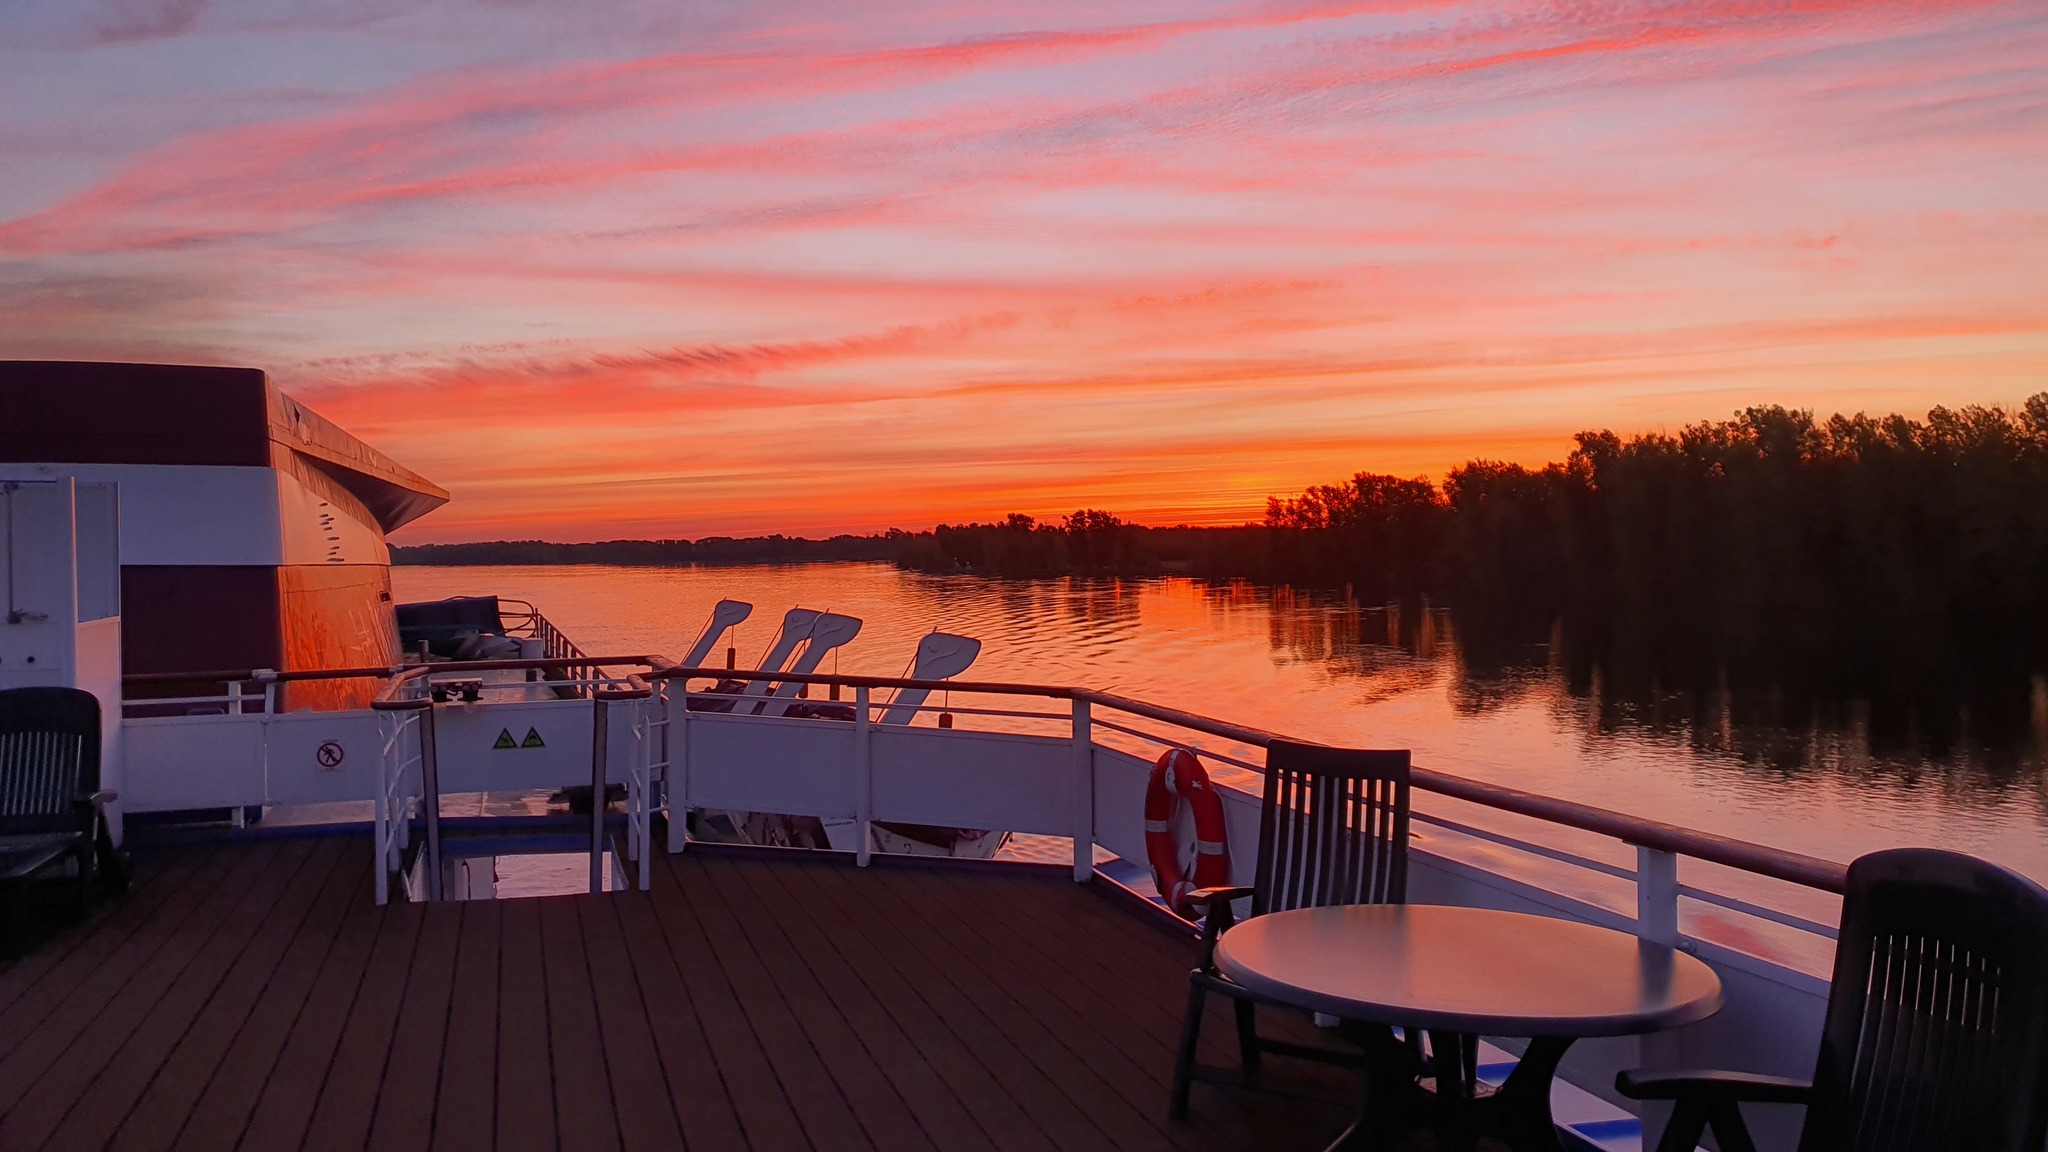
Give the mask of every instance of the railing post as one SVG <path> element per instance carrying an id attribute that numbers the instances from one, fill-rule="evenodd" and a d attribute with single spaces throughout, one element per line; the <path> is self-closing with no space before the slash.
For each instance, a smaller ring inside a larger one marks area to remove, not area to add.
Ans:
<path id="1" fill-rule="evenodd" d="M 857 838 L 856 861 L 859 867 L 869 867 L 872 850 L 871 822 L 872 810 L 872 756 L 870 706 L 870 689 L 864 685 L 855 688 L 855 756 L 854 760 L 856 805 L 855 824 Z"/>
<path id="2" fill-rule="evenodd" d="M 439 901 L 443 898 L 437 750 L 435 732 L 435 710 L 431 703 L 422 711 L 420 720 L 421 768 L 424 812 L 426 825 L 427 891 L 429 900 Z"/>
<path id="3" fill-rule="evenodd" d="M 1637 889 L 1636 933 L 1641 939 L 1675 948 L 1680 940 L 1677 915 L 1678 887 L 1677 868 L 1678 858 L 1675 853 L 1637 845 L 1636 885 Z"/>
<path id="4" fill-rule="evenodd" d="M 389 802 L 391 766 L 402 759 L 401 750 L 403 726 L 403 713 L 384 713 L 380 718 L 380 736 L 387 718 L 395 716 L 401 718 L 391 726 L 389 735 L 382 741 L 382 753 L 379 758 L 375 784 L 374 807 L 374 845 L 377 874 L 373 891 L 375 904 L 380 907 L 387 904 L 389 896 Z"/>
<path id="5" fill-rule="evenodd" d="M 593 733 L 589 889 L 592 895 L 601 894 L 607 781 L 606 762 L 608 754 L 608 702 L 604 695 L 593 688 L 591 695 L 593 702 Z"/>
<path id="6" fill-rule="evenodd" d="M 667 850 L 671 853 L 684 852 L 687 842 L 687 821 L 689 794 L 689 777 L 690 721 L 688 680 L 679 678 L 668 681 L 669 725 L 665 728 L 667 743 L 667 763 L 664 775 L 664 799 L 667 815 Z"/>
<path id="7" fill-rule="evenodd" d="M 1091 881 L 1093 874 L 1093 803 L 1094 799 L 1092 722 L 1089 701 L 1076 697 L 1073 701 L 1072 717 L 1073 735 L 1073 768 L 1072 791 L 1073 815 L 1073 862 L 1074 878 L 1077 883 Z"/>
<path id="8" fill-rule="evenodd" d="M 657 727 L 655 720 L 661 703 L 658 696 L 652 695 L 638 706 L 637 744 L 635 768 L 637 779 L 638 805 L 629 804 L 629 834 L 638 868 L 637 878 L 639 890 L 648 891 L 651 884 L 651 816 L 653 748 Z"/>

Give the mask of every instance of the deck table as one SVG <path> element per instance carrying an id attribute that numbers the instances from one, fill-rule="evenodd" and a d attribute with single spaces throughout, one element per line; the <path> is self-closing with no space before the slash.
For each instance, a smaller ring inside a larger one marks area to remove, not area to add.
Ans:
<path id="1" fill-rule="evenodd" d="M 1260 997 L 1346 1020 L 1429 1032 L 1433 1052 L 1423 1081 L 1393 1060 L 1369 1060 L 1366 1100 L 1359 1117 L 1329 1148 L 1373 1147 L 1415 1118 L 1424 1118 L 1462 1142 L 1484 1135 L 1547 1152 L 1561 1149 L 1550 1109 L 1551 1085 L 1560 1060 L 1575 1039 L 1656 1032 L 1699 1021 L 1719 1011 L 1722 989 L 1716 973 L 1692 955 L 1617 931 L 1570 920 L 1478 908 L 1413 904 L 1321 907 L 1274 913 L 1247 920 L 1222 935 L 1214 960 L 1223 973 Z M 1529 1039 L 1528 1048 L 1504 1084 L 1489 1093 L 1474 1082 L 1473 1055 L 1479 1035 Z"/>

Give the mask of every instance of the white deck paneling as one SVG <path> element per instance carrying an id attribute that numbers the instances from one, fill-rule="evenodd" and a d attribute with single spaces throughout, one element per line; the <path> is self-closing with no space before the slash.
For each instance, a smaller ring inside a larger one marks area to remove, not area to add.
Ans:
<path id="1" fill-rule="evenodd" d="M 379 714 L 367 709 L 331 712 L 293 712 L 265 718 L 266 740 L 267 803 L 288 805 L 369 800 L 374 792 L 382 746 L 382 728 Z"/>
<path id="2" fill-rule="evenodd" d="M 267 802 L 263 717 L 224 715 L 129 719 L 123 721 L 123 804 L 128 813 L 258 805 Z"/>
<path id="3" fill-rule="evenodd" d="M 592 773 L 592 702 L 572 699 L 465 706 L 456 703 L 435 708 L 435 738 L 441 793 L 450 793 L 563 787 L 572 784 L 589 784 Z M 624 773 L 608 771 L 608 780 L 624 780 Z M 620 764 L 618 757 L 608 757 L 609 767 Z M 612 734 L 620 732 L 615 722 Z"/>
<path id="4" fill-rule="evenodd" d="M 671 758 L 685 774 L 689 806 L 849 819 L 856 815 L 854 756 L 855 725 L 848 722 L 691 713 L 682 729 L 688 733 L 687 755 Z"/>
<path id="5" fill-rule="evenodd" d="M 1075 827 L 1073 792 L 1075 746 L 1072 741 L 1053 737 L 888 726 L 872 729 L 872 813 L 873 819 L 1051 835 L 1072 835 Z"/>

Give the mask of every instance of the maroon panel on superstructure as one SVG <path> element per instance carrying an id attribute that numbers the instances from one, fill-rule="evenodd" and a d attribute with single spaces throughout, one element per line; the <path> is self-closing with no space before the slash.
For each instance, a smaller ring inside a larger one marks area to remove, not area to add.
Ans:
<path id="1" fill-rule="evenodd" d="M 322 517 L 345 517 L 381 535 L 441 505 L 448 493 L 274 388 L 259 369 L 225 367 L 47 361 L 0 361 L 0 464 L 246 468 L 277 474 L 288 489 L 313 492 Z M 123 669 L 132 675 L 388 667 L 402 660 L 391 601 L 388 566 L 336 544 L 326 547 L 325 563 L 308 562 L 304 540 L 340 540 L 329 528 L 295 521 L 264 526 L 277 542 L 272 563 L 157 563 L 149 556 L 123 556 Z M 377 682 L 352 679 L 291 684 L 284 695 L 286 708 L 364 707 Z M 221 681 L 197 679 L 129 684 L 131 698 L 209 695 L 222 691 Z M 194 519 L 251 514 L 245 507 L 189 510 Z M 291 510 L 312 506 L 285 501 L 272 504 L 271 516 L 311 515 Z M 156 473 L 123 474 L 122 484 L 144 483 Z M 287 537 L 301 541 L 296 553 L 285 546 Z"/>
<path id="2" fill-rule="evenodd" d="M 0 361 L 0 461 L 97 464 L 270 466 L 271 425 L 265 377 L 260 370 L 245 368 L 41 361 Z"/>

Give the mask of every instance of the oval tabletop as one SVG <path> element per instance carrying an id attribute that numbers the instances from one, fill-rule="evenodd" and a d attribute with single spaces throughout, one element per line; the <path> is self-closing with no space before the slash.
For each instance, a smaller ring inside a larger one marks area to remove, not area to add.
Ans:
<path id="1" fill-rule="evenodd" d="M 1300 1007 L 1353 1020 L 1510 1037 L 1594 1037 L 1658 1031 L 1702 1020 L 1720 1009 L 1722 987 L 1714 971 L 1693 956 L 1613 930 L 1556 918 L 1475 908 L 1426 905 L 1373 905 L 1314 908 L 1268 914 L 1244 921 L 1223 934 L 1214 957 L 1221 972 L 1253 992 Z"/>

